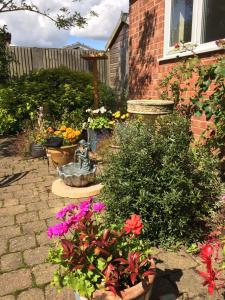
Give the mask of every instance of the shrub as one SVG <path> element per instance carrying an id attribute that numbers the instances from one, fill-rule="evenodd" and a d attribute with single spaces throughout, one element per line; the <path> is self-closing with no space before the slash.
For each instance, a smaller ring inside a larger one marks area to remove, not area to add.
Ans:
<path id="1" fill-rule="evenodd" d="M 45 119 L 49 121 L 61 121 L 66 119 L 66 117 L 74 124 L 81 124 L 85 115 L 85 110 L 93 105 L 93 93 L 92 74 L 72 71 L 64 67 L 61 67 L 57 69 L 42 70 L 29 75 L 25 75 L 18 79 L 11 82 L 11 83 L 8 87 L 0 89 L 0 109 L 6 111 L 11 117 L 12 115 L 13 122 L 6 124 L 0 121 L 0 125 L 1 133 L 12 131 L 20 130 L 24 120 L 34 119 L 38 106 L 44 106 Z"/>
<path id="2" fill-rule="evenodd" d="M 217 161 L 204 147 L 194 148 L 190 147 L 192 136 L 189 121 L 185 118 L 174 114 L 159 121 L 159 127 L 137 121 L 133 121 L 118 126 L 116 132 L 116 140 L 119 141 L 120 149 L 116 154 L 110 155 L 102 177 L 104 188 L 101 198 L 107 203 L 108 221 L 122 220 L 132 213 L 140 214 L 145 225 L 145 237 L 149 239 L 155 244 L 170 244 L 176 242 L 192 242 L 199 238 L 203 235 L 207 218 L 210 216 L 210 212 L 216 209 L 216 200 L 220 193 L 220 184 L 216 171 Z"/>

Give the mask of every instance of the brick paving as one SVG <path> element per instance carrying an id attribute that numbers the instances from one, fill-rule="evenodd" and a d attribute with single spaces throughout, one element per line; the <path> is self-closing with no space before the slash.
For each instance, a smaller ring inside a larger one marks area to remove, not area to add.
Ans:
<path id="1" fill-rule="evenodd" d="M 50 283 L 55 267 L 45 261 L 48 252 L 50 241 L 47 236 L 46 231 L 47 227 L 55 223 L 54 214 L 63 206 L 71 202 L 71 200 L 55 196 L 51 192 L 51 185 L 55 177 L 53 169 L 48 172 L 47 162 L 41 159 L 24 159 L 14 154 L 9 145 L 14 139 L 0 139 L 0 300 L 74 300 L 73 292 L 69 289 L 65 289 L 59 294 L 55 288 L 50 285 Z M 199 264 L 199 260 L 181 251 L 178 253 L 166 252 L 161 250 L 156 252 L 154 257 L 158 258 L 157 267 L 157 278 L 155 282 L 152 295 L 151 300 L 166 299 L 194 299 L 198 300 L 209 299 L 225 299 L 216 296 L 208 297 L 206 289 L 201 286 L 202 280 L 195 274 L 195 269 Z M 2 186 L 3 180 L 12 174 L 11 181 L 8 185 Z M 168 298 L 169 294 L 176 295 L 172 298 Z M 167 295 L 167 298 L 159 298 L 163 295 Z"/>

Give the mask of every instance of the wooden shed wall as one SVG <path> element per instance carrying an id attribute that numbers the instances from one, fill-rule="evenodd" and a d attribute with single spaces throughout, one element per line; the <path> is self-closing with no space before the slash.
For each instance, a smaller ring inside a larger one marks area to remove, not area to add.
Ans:
<path id="1" fill-rule="evenodd" d="M 115 89 L 118 94 L 122 94 L 124 91 L 128 91 L 128 41 L 129 25 L 123 23 L 120 29 L 119 33 L 113 42 L 109 50 L 109 85 L 113 88 Z"/>

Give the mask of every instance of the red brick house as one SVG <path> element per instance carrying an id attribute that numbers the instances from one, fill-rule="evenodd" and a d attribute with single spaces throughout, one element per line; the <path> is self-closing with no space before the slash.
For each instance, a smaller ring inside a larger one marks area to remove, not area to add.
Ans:
<path id="1" fill-rule="evenodd" d="M 129 85 L 130 99 L 159 99 L 160 94 L 159 83 L 164 76 L 174 67 L 181 57 L 187 56 L 192 54 L 190 51 L 176 52 L 174 45 L 182 41 L 188 44 L 195 45 L 195 52 L 201 56 L 204 63 L 212 63 L 220 50 L 214 41 L 225 38 L 225 0 L 130 0 L 129 29 L 129 62 L 130 78 Z M 198 136 L 206 127 L 206 123 L 204 117 L 193 119 L 193 131 Z"/>

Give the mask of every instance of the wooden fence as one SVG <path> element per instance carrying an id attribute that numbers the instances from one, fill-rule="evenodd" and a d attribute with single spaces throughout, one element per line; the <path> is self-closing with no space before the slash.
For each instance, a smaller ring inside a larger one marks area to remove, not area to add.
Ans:
<path id="1" fill-rule="evenodd" d="M 84 60 L 81 56 L 90 52 L 91 51 L 84 51 L 71 49 L 49 48 L 41 48 L 19 47 L 10 46 L 10 50 L 14 59 L 10 66 L 10 73 L 11 77 L 19 77 L 24 74 L 28 74 L 34 71 L 42 69 L 56 68 L 62 66 L 68 67 L 69 69 L 77 71 L 92 72 L 92 62 L 90 61 Z M 108 83 L 108 60 L 100 60 L 97 62 L 98 68 L 99 80 L 104 83 Z"/>

